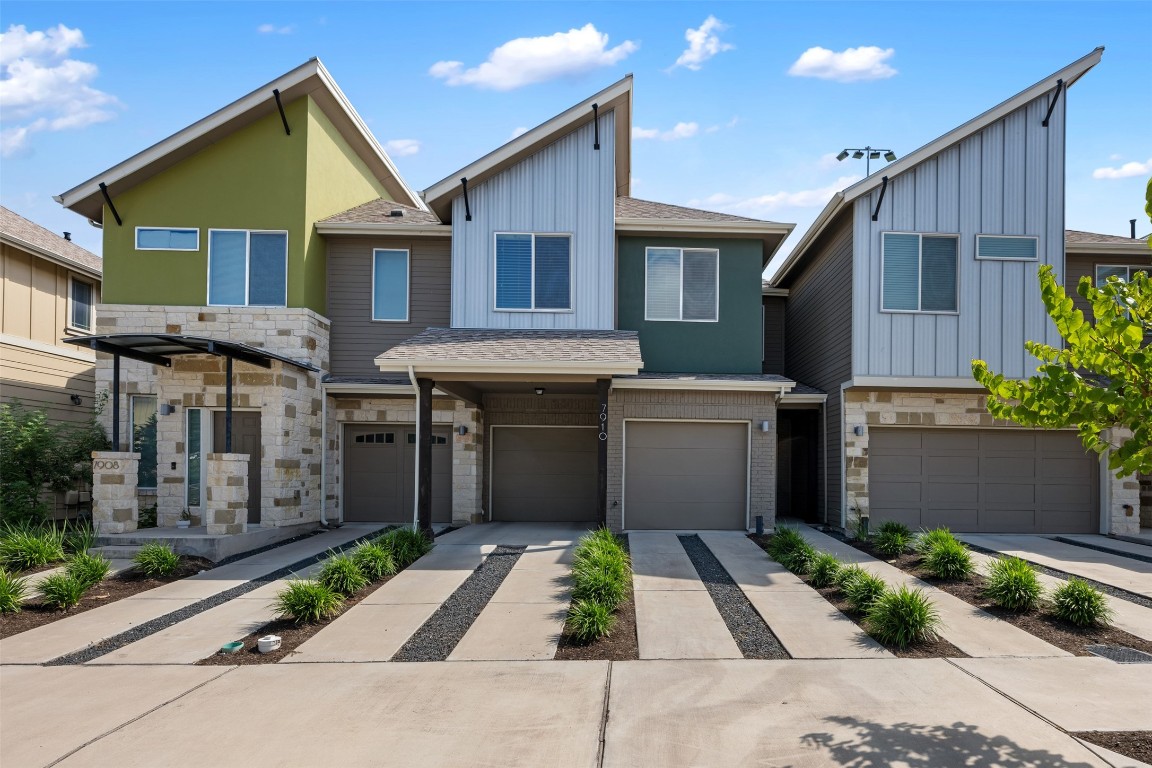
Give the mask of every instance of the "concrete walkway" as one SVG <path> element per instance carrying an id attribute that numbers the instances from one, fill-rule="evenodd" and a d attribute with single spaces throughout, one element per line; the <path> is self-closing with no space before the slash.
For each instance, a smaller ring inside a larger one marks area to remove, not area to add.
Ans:
<path id="1" fill-rule="evenodd" d="M 1134 555 L 1140 558 L 1152 558 L 1152 538 L 1142 543 L 1096 534 L 1060 534 L 1055 536 L 1049 536 L 1055 540 L 1060 540 L 1064 543 L 1082 543 L 1091 547 L 1101 547 L 1116 553 Z"/>
<path id="2" fill-rule="evenodd" d="M 1114 613 L 1113 623 L 1115 627 L 1138 637 L 1152 641 L 1152 609 L 1105 594 L 1105 600 Z M 1036 576 L 1047 594 L 1068 582 L 1064 580 L 1038 572 Z M 971 554 L 981 572 L 986 573 L 989 566 L 996 558 L 973 550 Z"/>
<path id="3" fill-rule="evenodd" d="M 1081 768 L 1136 765 L 1135 761 L 1106 759 L 1057 728 L 1149 729 L 1148 672 L 1093 659 L 869 660 L 563 662 L 559 663 L 499 662 L 400 664 L 288 664 L 236 667 L 0 667 L 0 714 L 6 737 L 0 741 L 0 764 L 24 768 L 100 766 L 148 767 L 160 765 L 249 766 L 317 765 L 515 768 L 519 766 L 579 767 L 790 766 L 906 765 L 939 768 L 966 766 L 1055 766 Z"/>
<path id="4" fill-rule="evenodd" d="M 381 527 L 377 525 L 347 525 L 342 528 L 314 536 L 187 578 L 0 640 L 0 664 L 39 664 L 99 642 L 136 626 L 297 562 L 305 558 L 321 555 L 330 548 L 338 548 L 357 538 Z"/>
<path id="5" fill-rule="evenodd" d="M 661 532 L 633 532 L 628 534 L 633 568 L 633 586 L 636 612 L 639 655 L 641 659 L 743 659 L 742 654 L 675 533 Z"/>
<path id="6" fill-rule="evenodd" d="M 1113 586 L 1133 593 L 1152 598 L 1152 563 L 1061 542 L 1043 536 L 1029 535 L 958 534 L 958 538 L 975 546 L 1019 557 L 1034 563 Z"/>
<path id="7" fill-rule="evenodd" d="M 793 658 L 876 658 L 891 657 L 890 653 L 802 580 L 774 561 L 758 546 L 740 532 L 701 532 L 699 536 L 721 563 L 762 618 Z"/>
<path id="8" fill-rule="evenodd" d="M 883 580 L 891 587 L 907 586 L 922 589 L 936 606 L 942 623 L 939 635 L 971 657 L 1071 656 L 1068 653 L 943 591 L 932 586 L 835 538 L 804 526 L 797 529 L 811 544 L 819 550 L 833 554 L 845 562 L 858 564 Z"/>

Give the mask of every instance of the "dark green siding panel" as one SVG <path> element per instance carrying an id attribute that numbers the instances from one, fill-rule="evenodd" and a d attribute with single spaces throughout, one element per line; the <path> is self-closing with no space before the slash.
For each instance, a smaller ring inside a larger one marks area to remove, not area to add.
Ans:
<path id="1" fill-rule="evenodd" d="M 759 240 L 694 238 L 618 237 L 618 328 L 639 331 L 645 372 L 734 373 L 754 374 L 761 372 L 763 355 L 761 286 L 763 245 Z M 645 251 L 647 247 L 717 248 L 720 253 L 720 306 L 718 322 L 644 321 L 645 284 Z"/>

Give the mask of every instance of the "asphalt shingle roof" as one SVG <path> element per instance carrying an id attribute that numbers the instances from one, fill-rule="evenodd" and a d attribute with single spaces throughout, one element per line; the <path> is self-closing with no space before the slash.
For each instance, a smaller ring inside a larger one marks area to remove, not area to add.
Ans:
<path id="1" fill-rule="evenodd" d="M 102 273 L 102 259 L 98 256 L 53 232 L 23 217 L 0 205 L 0 232 L 51 254 L 63 261 L 90 270 Z"/>
<path id="2" fill-rule="evenodd" d="M 401 226 L 440 224 L 439 218 L 433 213 L 392 201 L 379 198 L 326 218 L 318 223 L 368 223 Z M 392 211 L 401 211 L 403 215 L 393 216 Z"/>
<path id="3" fill-rule="evenodd" d="M 475 361 L 523 361 L 528 362 L 575 361 L 637 363 L 642 359 L 637 331 L 571 330 L 518 330 L 429 328 L 424 331 L 396 345 L 381 355 L 380 359 L 400 361 L 414 360 Z"/>
<path id="4" fill-rule="evenodd" d="M 1131 244 L 1139 242 L 1147 238 L 1138 238 L 1135 240 L 1125 237 L 1074 230 L 1065 230 L 1065 243 L 1080 243 L 1084 244 L 1101 243 L 1116 243 Z"/>
<path id="5" fill-rule="evenodd" d="M 771 223 L 761 220 L 722 213 L 644 200 L 631 197 L 621 196 L 616 198 L 616 217 L 662 220 L 681 220 L 731 222 Z"/>

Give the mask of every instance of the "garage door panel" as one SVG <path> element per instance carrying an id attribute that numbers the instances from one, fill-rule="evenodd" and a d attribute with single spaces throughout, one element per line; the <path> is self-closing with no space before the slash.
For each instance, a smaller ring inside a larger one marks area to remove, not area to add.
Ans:
<path id="1" fill-rule="evenodd" d="M 415 445 L 407 444 L 407 434 L 415 434 L 413 425 L 347 424 L 344 428 L 343 461 L 343 519 L 348 522 L 402 522 L 411 520 L 414 506 L 415 482 Z M 437 426 L 432 429 L 434 435 L 444 438 L 444 443 L 433 446 L 432 475 L 432 522 L 450 522 L 452 506 L 451 450 L 452 444 L 449 426 Z M 393 442 L 357 442 L 356 437 L 361 436 L 391 435 Z"/>
<path id="2" fill-rule="evenodd" d="M 869 461 L 869 490 L 873 520 L 900 519 L 916 527 L 945 525 L 959 532 L 1093 532 L 1098 530 L 1098 463 L 1095 456 L 1086 454 L 1074 433 L 1007 429 L 934 429 L 874 427 L 870 430 Z M 910 453 L 909 446 L 919 443 L 923 448 Z"/>
<path id="3" fill-rule="evenodd" d="M 597 512 L 598 432 L 592 428 L 537 427 L 497 427 L 492 429 L 491 482 L 491 514 L 493 520 L 508 521 L 580 522 L 595 520 Z"/>
<path id="4" fill-rule="evenodd" d="M 627 421 L 625 426 L 624 492 L 625 496 L 624 525 L 631 529 L 743 529 L 747 526 L 747 493 L 748 423 L 664 422 Z"/>
<path id="5" fill-rule="evenodd" d="M 593 444 L 593 450 L 579 451 L 541 449 L 532 451 L 519 451 L 501 452 L 496 466 L 498 471 L 514 468 L 519 474 L 578 474 L 597 471 L 597 455 Z M 554 471 L 559 467 L 565 470 L 561 473 Z"/>

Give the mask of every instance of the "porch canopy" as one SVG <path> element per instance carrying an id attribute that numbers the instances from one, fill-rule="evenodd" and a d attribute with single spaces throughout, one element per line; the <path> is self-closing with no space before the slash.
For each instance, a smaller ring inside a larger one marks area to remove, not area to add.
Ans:
<path id="1" fill-rule="evenodd" d="M 303 370 L 316 372 L 320 370 L 309 364 L 238 342 L 195 336 L 160 334 L 121 333 L 83 336 L 65 338 L 61 341 L 113 355 L 112 414 L 113 433 L 112 442 L 116 450 L 120 450 L 119 429 L 120 422 L 119 391 L 121 357 L 132 359 L 164 367 L 171 367 L 171 358 L 175 356 L 204 354 L 226 357 L 226 452 L 231 452 L 232 405 L 233 401 L 232 384 L 233 359 L 263 368 L 269 368 L 274 360 Z"/>
<path id="2" fill-rule="evenodd" d="M 375 358 L 376 366 L 384 373 L 405 373 L 418 388 L 417 415 L 417 516 L 421 529 L 431 529 L 431 403 L 433 387 L 479 407 L 486 391 L 522 392 L 597 393 L 600 402 L 601 434 L 598 451 L 598 510 L 600 519 L 605 520 L 607 491 L 607 441 L 605 430 L 609 389 L 614 376 L 636 375 L 643 365 L 638 332 L 623 330 L 570 330 L 430 328 L 400 343 Z"/>

